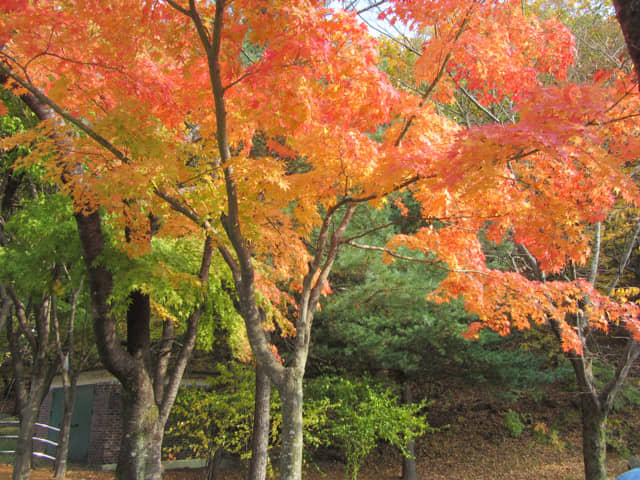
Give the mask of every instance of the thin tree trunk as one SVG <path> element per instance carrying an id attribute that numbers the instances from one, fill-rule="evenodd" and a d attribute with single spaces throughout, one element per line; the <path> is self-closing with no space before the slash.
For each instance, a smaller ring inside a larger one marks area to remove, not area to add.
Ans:
<path id="1" fill-rule="evenodd" d="M 254 419 L 251 448 L 251 455 L 248 480 L 265 480 L 267 475 L 270 422 L 270 404 L 271 382 L 264 368 L 258 363 L 256 367 L 256 383 L 255 400 Z"/>
<path id="2" fill-rule="evenodd" d="M 26 312 L 22 303 L 13 291 L 12 295 L 19 327 L 15 328 L 13 319 L 9 317 L 6 327 L 8 340 L 11 352 L 13 372 L 16 383 L 17 409 L 19 414 L 20 428 L 15 450 L 13 480 L 29 480 L 33 448 L 32 440 L 40 407 L 48 390 L 56 370 L 55 365 L 49 361 L 45 350 L 48 340 L 49 328 L 48 301 L 46 297 L 36 314 L 35 337 L 31 330 L 32 326 L 27 324 Z M 31 349 L 30 353 L 34 359 L 28 383 L 23 360 L 24 354 L 20 344 L 20 336 L 26 337 Z"/>
<path id="3" fill-rule="evenodd" d="M 33 438 L 35 431 L 35 424 L 37 420 L 41 404 L 49 388 L 56 369 L 51 366 L 43 368 L 37 379 L 32 377 L 32 383 L 25 401 L 19 413 L 20 427 L 15 452 L 14 463 L 13 480 L 29 480 L 32 461 L 33 445 Z"/>
<path id="4" fill-rule="evenodd" d="M 217 448 L 213 455 L 210 455 L 207 462 L 207 473 L 206 480 L 217 480 L 222 464 L 223 454 L 223 448 Z"/>
<path id="5" fill-rule="evenodd" d="M 282 405 L 282 424 L 281 433 L 282 437 L 280 467 L 280 480 L 301 480 L 303 448 L 303 373 L 289 368 L 286 381 L 279 389 Z"/>
<path id="6" fill-rule="evenodd" d="M 606 424 L 607 416 L 590 395 L 584 394 L 581 401 L 583 432 L 583 455 L 585 470 L 585 480 L 607 480 L 606 451 Z"/>
<path id="7" fill-rule="evenodd" d="M 77 384 L 80 372 L 88 358 L 89 354 L 83 354 L 78 364 L 74 366 L 74 336 L 77 307 L 84 282 L 82 278 L 79 283 L 78 287 L 73 293 L 67 326 L 66 345 L 66 353 L 64 350 L 61 338 L 61 331 L 56 308 L 55 295 L 53 298 L 54 302 L 53 321 L 56 347 L 61 365 L 61 376 L 62 380 L 64 404 L 62 420 L 58 437 L 58 444 L 54 466 L 54 476 L 59 479 L 65 478 L 67 467 L 71 426 L 76 400 Z"/>
<path id="8" fill-rule="evenodd" d="M 406 447 L 406 452 L 408 456 L 403 456 L 402 473 L 402 480 L 417 480 L 418 476 L 417 476 L 415 452 L 415 441 L 412 437 Z M 413 403 L 413 397 L 410 380 L 405 375 L 404 377 L 402 396 L 402 404 L 407 405 Z"/>
<path id="9" fill-rule="evenodd" d="M 65 478 L 66 474 L 69 449 L 69 444 L 72 418 L 75 405 L 75 401 L 77 386 L 77 375 L 70 385 L 65 384 L 63 387 L 64 403 L 63 417 L 58 436 L 58 446 L 56 455 L 56 459 L 54 467 L 54 476 L 58 479 Z"/>

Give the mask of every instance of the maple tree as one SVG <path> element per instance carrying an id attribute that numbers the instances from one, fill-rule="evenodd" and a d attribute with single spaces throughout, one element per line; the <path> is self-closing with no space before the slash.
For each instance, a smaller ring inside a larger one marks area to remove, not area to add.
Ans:
<path id="1" fill-rule="evenodd" d="M 158 478 L 161 474 L 160 452 L 164 427 L 186 365 L 195 344 L 199 318 L 205 306 L 207 293 L 220 300 L 227 293 L 218 285 L 207 282 L 212 250 L 210 241 L 206 236 L 198 278 L 184 270 L 193 271 L 198 269 L 192 261 L 185 261 L 182 249 L 188 249 L 189 257 L 201 250 L 193 245 L 193 239 L 185 239 L 180 246 L 155 241 L 153 251 L 136 257 L 133 262 L 128 253 L 115 253 L 111 247 L 113 241 L 120 241 L 125 249 L 132 247 L 134 236 L 146 252 L 151 245 L 151 232 L 139 234 L 126 227 L 121 231 L 111 229 L 107 223 L 103 225 L 102 212 L 93 209 L 91 213 L 76 212 L 75 217 L 92 293 L 94 333 L 102 361 L 121 382 L 126 400 L 123 410 L 124 431 L 118 466 L 118 475 L 122 478 Z M 46 134 L 56 155 L 63 159 L 69 154 L 70 143 L 63 139 L 70 132 L 61 124 L 55 124 L 55 131 Z M 53 112 L 48 105 L 32 94 L 21 92 L 20 97 L 44 123 L 53 118 Z M 18 460 L 24 456 L 16 456 L 14 479 L 29 478 L 29 456 L 18 465 Z M 151 329 L 152 310 L 163 329 L 156 343 L 158 348 L 152 352 Z M 119 332 L 121 323 L 126 323 L 125 338 L 121 343 Z M 67 185 L 70 177 L 62 175 L 62 185 Z M 178 319 L 187 317 L 183 328 Z M 179 340 L 183 343 L 174 349 L 174 343 Z M 191 311 L 184 310 L 195 304 Z M 152 223 L 147 216 L 147 226 Z M 22 435 L 26 440 L 32 435 Z M 168 285 L 166 277 L 172 278 Z M 206 293 L 201 290 L 208 286 Z M 56 342 L 58 353 L 60 345 Z"/>
<path id="2" fill-rule="evenodd" d="M 19 434 L 15 442 L 14 470 L 18 476 L 30 470 L 34 448 L 31 438 L 35 434 L 40 436 L 35 424 L 41 403 L 54 375 L 61 365 L 66 380 L 70 380 L 68 373 L 87 360 L 78 341 L 74 344 L 73 326 L 77 321 L 75 312 L 82 309 L 87 299 L 82 297 L 82 265 L 75 227 L 69 218 L 71 206 L 67 198 L 55 194 L 55 185 L 42 181 L 39 168 L 15 168 L 16 161 L 29 150 L 26 145 L 1 153 L 2 199 L 0 206 L 0 260 L 2 274 L 0 280 L 0 331 L 6 329 L 8 344 L 8 356 L 16 386 L 16 410 L 19 421 Z M 1 136 L 8 136 L 32 126 L 35 120 L 14 97 L 3 91 L 9 111 L 0 121 Z M 68 447 L 70 419 L 61 426 L 59 438 L 61 453 Z M 56 461 L 56 473 L 62 472 L 65 461 Z M 60 361 L 66 355 L 67 362 Z"/>
<path id="3" fill-rule="evenodd" d="M 486 261 L 476 264 L 466 262 L 460 266 L 458 281 L 451 275 L 447 281 L 453 280 L 454 284 L 443 288 L 444 295 L 464 295 L 468 311 L 480 315 L 480 321 L 473 324 L 468 334 L 475 338 L 478 329 L 488 326 L 503 334 L 507 334 L 515 329 L 530 328 L 538 313 L 538 324 L 551 326 L 556 333 L 575 372 L 581 395 L 583 434 L 583 451 L 586 479 L 606 479 L 606 420 L 617 394 L 640 351 L 637 341 L 637 306 L 623 297 L 622 308 L 617 299 L 612 297 L 610 288 L 598 288 L 604 295 L 595 292 L 594 285 L 598 267 L 599 237 L 593 240 L 590 224 L 595 223 L 598 228 L 612 202 L 636 202 L 624 195 L 606 198 L 585 198 L 581 192 L 579 201 L 588 201 L 597 209 L 602 209 L 597 218 L 585 219 L 574 217 L 568 219 L 582 236 L 582 242 L 575 243 L 577 257 L 567 257 L 567 245 L 561 246 L 555 254 L 546 246 L 532 254 L 532 238 L 518 236 L 519 224 L 510 224 L 500 232 L 500 222 L 507 217 L 497 212 L 485 218 L 484 223 L 471 223 L 466 220 L 447 222 L 472 233 L 480 240 L 483 228 L 488 227 L 489 239 L 506 239 L 517 245 L 513 268 L 507 269 L 507 276 L 495 282 L 502 275 L 495 271 L 486 270 Z M 606 38 L 609 45 L 590 45 L 593 37 L 580 38 L 581 43 L 601 54 L 619 72 L 617 91 L 598 88 L 599 94 L 610 96 L 601 105 L 611 105 L 606 110 L 609 120 L 585 120 L 581 123 L 586 126 L 612 126 L 613 130 L 599 129 L 599 147 L 606 146 L 602 151 L 608 154 L 621 154 L 619 166 L 632 166 L 638 157 L 634 146 L 629 151 L 610 149 L 610 143 L 629 127 L 627 134 L 636 135 L 637 127 L 634 122 L 638 110 L 637 98 L 633 99 L 620 111 L 614 111 L 635 87 L 635 83 L 624 68 L 624 63 L 608 51 L 617 52 L 614 36 Z M 626 346 L 620 346 L 619 359 L 612 380 L 601 384 L 591 370 L 597 348 L 593 345 L 609 328 L 617 330 L 624 322 L 632 334 Z M 497 118 L 495 106 L 482 100 L 473 89 L 469 91 L 463 85 L 458 87 L 454 103 L 459 104 L 461 97 L 471 100 L 483 124 L 489 119 L 500 126 L 516 121 L 516 117 Z M 543 217 L 537 209 L 542 206 L 527 202 L 521 212 L 529 217 L 533 227 L 573 241 L 579 240 L 578 236 L 561 233 L 565 223 L 557 218 L 545 226 L 535 221 Z M 581 56 L 579 70 L 571 70 L 572 82 L 590 83 L 604 73 L 589 74 L 595 69 L 589 57 Z M 569 184 L 556 183 L 551 189 L 557 198 L 575 183 L 573 165 L 569 164 Z M 525 175 L 511 164 L 505 178 L 518 182 L 534 177 L 542 172 L 537 168 L 533 176 Z M 521 104 L 516 101 L 514 110 L 519 116 L 518 125 L 522 126 L 526 120 Z M 588 178 L 600 181 L 606 173 L 591 170 L 586 172 Z M 607 22 L 596 12 L 591 19 L 590 28 Z M 588 259 L 590 263 L 591 272 L 580 268 Z M 594 107 L 583 114 L 595 116 L 598 109 Z M 626 251 L 631 251 L 636 240 L 633 236 Z M 553 264 L 540 266 L 546 256 Z M 524 156 L 541 153 L 536 147 Z M 478 252 L 484 257 L 482 245 L 477 242 Z M 590 281 L 579 280 L 576 270 Z M 569 23 L 579 23 L 574 13 Z M 499 145 L 487 146 L 495 152 L 499 150 Z M 510 195 L 511 191 L 506 187 L 502 194 Z M 498 236 L 492 236 L 494 227 L 498 229 Z M 478 182 L 470 174 L 471 185 Z M 535 183 L 526 187 L 536 191 Z M 544 102 L 539 102 L 536 108 L 544 107 Z M 460 109 L 450 109 L 457 116 Z M 594 298 L 601 303 L 594 308 Z M 478 211 L 473 201 L 468 204 Z M 577 145 L 584 146 L 582 137 Z M 405 50 L 411 50 L 411 46 L 405 44 Z M 575 155 L 570 153 L 569 159 L 576 159 Z M 551 255 L 561 255 L 555 261 Z M 618 123 L 624 120 L 629 121 L 624 125 Z M 625 139 L 625 149 L 630 146 Z M 467 172 L 459 172 L 461 178 Z M 468 114 L 461 117 L 468 120 Z M 445 242 L 442 248 L 449 248 Z M 431 248 L 422 251 L 432 252 Z"/>
<path id="4" fill-rule="evenodd" d="M 11 88 L 42 113 L 40 128 L 3 142 L 4 147 L 40 140 L 27 161 L 44 162 L 52 178 L 59 179 L 73 200 L 91 286 L 96 331 L 105 365 L 124 382 L 130 373 L 152 398 L 144 366 L 147 291 L 131 291 L 128 353 L 116 344 L 116 322 L 107 300 L 114 286 L 112 273 L 97 261 L 104 250 L 103 214 L 119 234 L 119 247 L 134 257 L 150 250 L 150 234 L 178 239 L 205 230 L 211 256 L 215 247 L 231 273 L 252 351 L 281 394 L 283 420 L 280 477 L 299 480 L 302 461 L 302 387 L 313 317 L 349 222 L 360 204 L 381 202 L 392 192 L 409 187 L 428 225 L 409 235 L 398 235 L 388 247 L 389 257 L 403 244 L 447 265 L 449 273 L 439 290 L 442 301 L 464 294 L 467 309 L 479 316 L 481 323 L 503 333 L 539 322 L 556 324 L 565 349 L 581 355 L 580 337 L 568 319 L 585 310 L 594 326 L 605 329 L 609 322 L 618 322 L 640 339 L 637 307 L 599 294 L 586 282 L 534 281 L 519 273 L 488 269 L 477 234 L 487 228 L 490 240 L 510 236 L 529 250 L 541 272 L 556 273 L 569 263 L 585 263 L 590 248 L 586 225 L 602 220 L 618 199 L 635 203 L 638 189 L 621 169 L 638 156 L 635 86 L 624 72 L 602 72 L 580 85 L 566 80 L 574 53 L 572 34 L 555 19 L 542 22 L 522 11 L 521 1 L 396 1 L 386 4 L 381 16 L 423 32 L 425 38 L 414 65 L 415 89 L 396 89 L 378 67 L 377 42 L 352 12 L 328 9 L 322 1 L 121 1 L 108 6 L 92 0 L 58 1 L 4 0 L 0 26 L 2 72 Z M 440 113 L 438 106 L 452 101 L 460 86 L 468 90 L 480 107 L 509 98 L 517 105 L 511 122 L 464 128 Z M 121 474 L 126 478 L 157 478 L 159 471 L 141 465 L 162 434 L 142 424 L 149 400 L 133 395 L 128 415 L 141 442 L 122 443 L 126 452 L 137 452 Z M 265 327 L 293 336 L 293 352 L 279 355 L 267 339 Z"/>

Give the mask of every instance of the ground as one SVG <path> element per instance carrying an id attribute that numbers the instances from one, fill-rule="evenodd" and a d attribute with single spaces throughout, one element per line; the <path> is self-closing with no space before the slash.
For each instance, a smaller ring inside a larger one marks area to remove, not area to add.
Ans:
<path id="1" fill-rule="evenodd" d="M 418 465 L 419 478 L 427 480 L 578 480 L 584 479 L 580 449 L 572 445 L 559 448 L 549 445 L 540 444 L 531 438 L 523 439 L 505 439 L 492 443 L 474 444 L 472 440 L 465 442 L 463 438 L 455 439 L 445 434 L 435 436 L 433 440 L 420 446 L 424 455 Z M 368 460 L 358 476 L 359 480 L 384 480 L 399 479 L 401 472 L 399 460 L 395 455 L 386 455 L 376 452 Z M 341 480 L 345 478 L 344 466 L 337 462 L 321 461 L 317 467 L 309 468 L 304 476 L 305 480 Z M 113 472 L 101 472 L 72 468 L 66 478 L 70 480 L 114 480 Z M 164 475 L 165 480 L 204 480 L 204 472 L 200 470 L 171 470 Z M 616 456 L 609 456 L 611 478 L 625 470 L 624 462 Z M 242 470 L 224 471 L 220 480 L 243 480 Z M 52 478 L 51 470 L 41 469 L 32 473 L 32 480 L 48 480 Z M 0 479 L 10 478 L 12 469 L 10 465 L 0 465 Z"/>
<path id="2" fill-rule="evenodd" d="M 506 403 L 491 397 L 479 390 L 468 390 L 446 398 L 440 398 L 430 407 L 428 419 L 433 426 L 442 427 L 440 431 L 429 434 L 418 443 L 417 453 L 419 479 L 427 480 L 583 480 L 583 473 L 579 416 L 575 400 L 570 394 L 564 396 L 556 391 L 543 398 L 523 399 L 516 403 Z M 613 417 L 612 424 L 624 426 L 625 431 L 631 432 L 631 439 L 624 437 L 627 447 L 625 455 L 620 455 L 620 445 L 608 454 L 609 474 L 611 480 L 626 470 L 626 455 L 639 456 L 637 436 L 640 431 L 640 414 L 630 412 Z M 358 476 L 359 480 L 396 480 L 401 476 L 400 455 L 390 449 L 382 447 L 370 455 Z M 341 460 L 324 454 L 308 465 L 303 478 L 307 480 L 341 480 L 345 478 L 345 470 Z M 66 477 L 70 480 L 114 480 L 114 473 L 72 468 Z M 204 480 L 203 470 L 168 470 L 164 476 L 165 480 Z M 222 471 L 221 480 L 244 480 L 244 472 L 241 465 Z M 33 471 L 32 480 L 48 480 L 53 477 L 50 468 Z M 0 479 L 10 479 L 12 470 L 10 465 L 0 465 Z M 505 415 L 511 408 L 513 413 L 507 422 Z"/>

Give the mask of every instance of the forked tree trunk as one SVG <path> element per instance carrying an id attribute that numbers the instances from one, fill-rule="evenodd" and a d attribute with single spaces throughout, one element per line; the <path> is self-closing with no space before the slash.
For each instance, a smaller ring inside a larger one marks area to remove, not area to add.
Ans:
<path id="1" fill-rule="evenodd" d="M 33 328 L 37 336 L 37 341 L 27 323 L 24 307 L 17 297 L 12 300 L 14 304 L 17 316 L 22 317 L 21 322 L 22 326 L 16 329 L 12 318 L 8 319 L 6 326 L 8 340 L 11 352 L 13 372 L 16 383 L 17 406 L 20 424 L 18 438 L 16 442 L 13 470 L 13 480 L 29 480 L 32 461 L 33 443 L 33 438 L 40 407 L 48 391 L 56 370 L 56 365 L 48 360 L 46 348 L 48 341 L 48 327 L 49 315 L 45 312 L 48 308 L 47 301 L 40 307 L 41 312 L 36 314 L 36 322 Z M 30 374 L 27 381 L 23 359 L 24 352 L 21 347 L 20 336 L 26 336 L 31 348 L 30 353 L 34 359 Z"/>
<path id="2" fill-rule="evenodd" d="M 253 427 L 251 447 L 251 458 L 249 468 L 248 480 L 266 480 L 268 463 L 268 455 L 270 424 L 270 404 L 271 382 L 264 368 L 258 363 L 256 367 L 254 422 Z"/>
<path id="3" fill-rule="evenodd" d="M 166 369 L 159 369 L 157 374 L 152 374 L 152 366 L 149 331 L 149 296 L 137 291 L 132 292 L 133 300 L 127 310 L 127 332 L 126 351 L 118 334 L 117 321 L 111 309 L 111 296 L 113 289 L 113 276 L 108 267 L 98 260 L 104 252 L 105 242 L 100 209 L 85 214 L 86 205 L 80 204 L 75 216 L 90 286 L 94 333 L 99 354 L 106 369 L 118 379 L 122 386 L 125 406 L 122 442 L 117 475 L 120 480 L 156 480 L 161 478 L 160 449 L 165 425 L 187 363 L 194 348 L 199 318 L 204 304 L 195 308 L 188 321 L 186 334 L 171 375 L 167 375 Z M 82 122 L 57 110 L 55 104 L 38 90 L 26 88 L 31 92 L 20 97 L 41 121 L 55 117 L 54 111 L 84 131 Z M 213 239 L 207 236 L 199 276 L 201 282 L 204 286 L 208 279 L 213 248 Z M 62 173 L 62 183 L 69 183 L 74 177 L 83 175 L 82 169 L 69 168 Z M 69 150 L 65 134 L 53 136 L 58 140 L 61 157 L 65 156 Z M 157 390 L 163 392 L 157 399 L 152 385 L 163 385 L 168 380 L 169 386 L 166 391 L 162 387 Z M 171 348 L 166 359 L 157 359 L 157 363 L 167 364 Z M 111 150 L 119 158 L 123 157 L 114 146 Z M 144 312 L 137 310 L 144 298 Z M 61 120 L 58 125 L 63 130 L 67 129 Z M 150 224 L 149 235 L 154 230 Z M 168 339 L 166 344 L 170 344 L 173 339 Z"/>

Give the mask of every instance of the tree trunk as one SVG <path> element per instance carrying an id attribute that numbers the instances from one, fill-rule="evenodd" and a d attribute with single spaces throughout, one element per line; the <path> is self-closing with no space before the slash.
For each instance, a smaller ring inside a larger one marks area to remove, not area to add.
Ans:
<path id="1" fill-rule="evenodd" d="M 582 413 L 583 435 L 583 455 L 585 470 L 585 480 L 607 480 L 606 451 L 606 425 L 607 415 L 598 405 L 591 396 L 587 394 L 583 394 L 581 403 Z"/>
<path id="2" fill-rule="evenodd" d="M 37 420 L 41 404 L 54 376 L 55 370 L 52 366 L 48 366 L 48 370 L 43 367 L 44 371 L 40 371 L 37 378 L 32 377 L 32 384 L 25 402 L 21 401 L 23 405 L 20 409 L 19 415 L 20 419 L 20 427 L 15 450 L 13 480 L 29 480 L 32 461 L 33 443 L 33 438 L 35 431 L 35 424 Z"/>
<path id="3" fill-rule="evenodd" d="M 406 452 L 408 456 L 403 456 L 402 475 L 402 480 L 416 480 L 418 479 L 416 467 L 415 448 L 415 441 L 412 437 L 406 447 Z M 405 376 L 403 384 L 402 397 L 402 403 L 406 405 L 413 403 L 413 396 L 411 388 L 411 383 L 407 377 Z"/>
<path id="4" fill-rule="evenodd" d="M 303 373 L 293 369 L 288 369 L 285 383 L 279 389 L 282 405 L 281 409 L 282 415 L 282 437 L 280 467 L 280 480 L 301 480 L 303 449 Z"/>
<path id="5" fill-rule="evenodd" d="M 207 473 L 206 480 L 217 480 L 219 471 L 220 471 L 222 465 L 223 453 L 223 448 L 217 448 L 213 455 L 210 455 L 207 462 Z"/>
<path id="6" fill-rule="evenodd" d="M 75 399 L 77 387 L 77 375 L 71 385 L 65 385 L 63 389 L 64 399 L 64 408 L 62 420 L 58 437 L 58 446 L 56 455 L 56 459 L 54 467 L 54 476 L 58 479 L 65 478 L 66 474 L 68 454 L 69 450 L 69 440 L 72 420 L 75 403 Z"/>
<path id="7" fill-rule="evenodd" d="M 620 25 L 632 60 L 636 69 L 636 75 L 640 81 L 640 0 L 613 0 L 618 21 Z"/>
<path id="8" fill-rule="evenodd" d="M 121 480 L 159 480 L 161 476 L 161 446 L 164 428 L 186 365 L 194 348 L 201 306 L 195 309 L 189 320 L 183 346 L 176 365 L 169 379 L 169 391 L 159 388 L 162 398 L 155 399 L 153 381 L 164 383 L 167 379 L 163 372 L 152 379 L 152 364 L 149 327 L 150 317 L 149 296 L 139 291 L 133 291 L 127 313 L 127 338 L 125 350 L 118 332 L 117 321 L 111 309 L 110 298 L 113 288 L 113 276 L 108 267 L 98 260 L 104 252 L 105 243 L 100 209 L 87 214 L 83 213 L 85 204 L 77 205 L 79 211 L 75 215 L 84 258 L 87 267 L 91 298 L 94 333 L 99 355 L 106 369 L 121 382 L 123 393 L 123 434 L 116 475 Z M 33 92 L 20 97 L 41 121 L 54 117 L 53 105 L 43 96 Z M 207 236 L 199 278 L 203 284 L 207 283 L 213 248 L 213 238 Z M 82 170 L 71 168 L 63 173 L 62 180 L 65 185 L 75 176 L 84 174 Z M 69 151 L 64 135 L 57 136 L 60 153 L 63 158 Z M 64 123 L 60 121 L 59 126 L 64 129 Z M 149 235 L 154 230 L 150 224 Z"/>
<path id="9" fill-rule="evenodd" d="M 56 371 L 55 365 L 49 361 L 45 350 L 48 338 L 48 314 L 37 315 L 36 323 L 34 327 L 37 335 L 38 341 L 33 336 L 27 324 L 23 304 L 15 297 L 13 301 L 17 315 L 23 317 L 22 325 L 17 332 L 14 326 L 14 320 L 9 318 L 6 325 L 6 331 L 11 353 L 11 360 L 16 386 L 16 400 L 20 424 L 19 434 L 16 443 L 14 461 L 13 480 L 29 480 L 33 448 L 32 440 L 40 407 L 49 388 Z M 20 345 L 20 336 L 26 336 L 31 348 L 33 363 L 28 380 L 25 373 L 24 358 L 25 354 Z M 45 310 L 46 301 L 40 306 Z"/>
<path id="10" fill-rule="evenodd" d="M 162 478 L 163 469 L 162 464 L 162 448 L 165 423 L 159 418 L 154 424 L 149 440 L 149 449 L 146 464 L 145 475 L 147 480 L 158 480 Z"/>
<path id="11" fill-rule="evenodd" d="M 13 465 L 13 480 L 29 480 L 30 476 L 31 464 L 33 448 L 32 439 L 34 435 L 36 421 L 38 414 L 38 407 L 31 405 L 27 405 L 22 410 L 20 416 L 20 427 L 18 437 L 16 441 L 15 454 Z"/>
<path id="12" fill-rule="evenodd" d="M 121 439 L 119 455 L 116 470 L 116 479 L 121 480 L 161 480 L 161 472 L 147 471 L 147 466 L 156 464 L 151 456 L 157 453 L 152 447 L 158 414 L 158 408 L 155 402 L 153 387 L 147 375 L 140 373 L 135 381 L 122 383 L 123 409 L 123 434 Z M 145 367 L 139 366 L 141 372 Z"/>
<path id="13" fill-rule="evenodd" d="M 264 368 L 258 363 L 256 367 L 256 381 L 255 402 L 254 419 L 251 448 L 251 455 L 248 480 L 265 480 L 267 475 L 270 422 L 270 404 L 271 382 Z"/>

